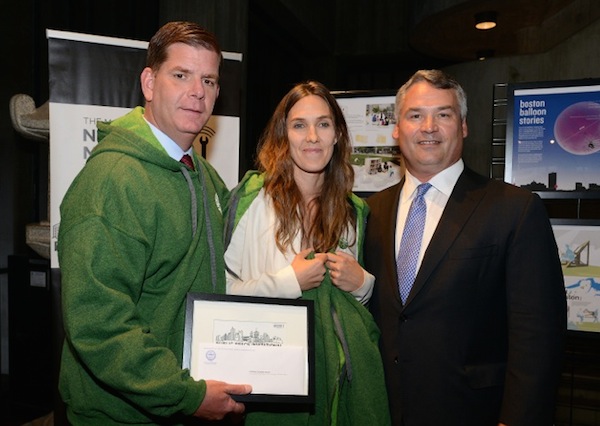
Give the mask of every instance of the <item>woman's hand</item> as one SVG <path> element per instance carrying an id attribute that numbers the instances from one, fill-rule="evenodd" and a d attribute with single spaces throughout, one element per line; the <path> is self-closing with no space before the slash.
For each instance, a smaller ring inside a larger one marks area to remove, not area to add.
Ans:
<path id="1" fill-rule="evenodd" d="M 316 253 L 313 259 L 309 259 L 305 258 L 314 250 L 310 248 L 302 251 L 295 256 L 291 264 L 301 289 L 303 291 L 309 290 L 318 287 L 321 283 L 326 272 L 325 263 L 329 257 L 323 253 Z"/>
<path id="2" fill-rule="evenodd" d="M 350 292 L 355 291 L 363 285 L 364 279 L 364 273 L 363 269 L 353 256 L 347 253 L 339 251 L 341 252 L 327 253 L 327 260 L 326 264 L 329 269 L 330 276 L 333 284 L 343 291 Z"/>

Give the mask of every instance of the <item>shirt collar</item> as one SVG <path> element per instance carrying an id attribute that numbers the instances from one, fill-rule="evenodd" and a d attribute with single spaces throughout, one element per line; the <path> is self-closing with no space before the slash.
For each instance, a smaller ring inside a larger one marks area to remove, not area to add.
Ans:
<path id="1" fill-rule="evenodd" d="M 181 159 L 184 154 L 192 155 L 193 147 L 186 151 L 183 151 L 179 145 L 178 145 L 167 135 L 151 123 L 144 117 L 154 135 L 165 150 L 169 156 L 178 161 Z"/>
<path id="2" fill-rule="evenodd" d="M 460 159 L 449 167 L 440 172 L 430 179 L 429 182 L 435 189 L 448 197 L 450 196 L 457 181 L 464 169 L 464 163 L 462 159 Z M 411 199 L 416 188 L 421 182 L 407 171 L 405 175 L 405 182 L 403 188 L 403 200 Z"/>

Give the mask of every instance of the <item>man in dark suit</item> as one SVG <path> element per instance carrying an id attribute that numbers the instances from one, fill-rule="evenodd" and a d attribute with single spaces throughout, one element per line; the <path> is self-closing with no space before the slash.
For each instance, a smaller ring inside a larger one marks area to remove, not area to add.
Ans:
<path id="1" fill-rule="evenodd" d="M 370 197 L 371 214 L 368 222 L 365 252 L 366 268 L 377 277 L 370 308 L 382 332 L 381 349 L 394 425 L 515 426 L 552 425 L 556 390 L 560 373 L 566 322 L 566 302 L 562 271 L 555 241 L 545 208 L 539 197 L 526 190 L 480 176 L 465 166 L 462 159 L 463 138 L 467 136 L 467 104 L 465 92 L 456 81 L 439 70 L 417 71 L 398 92 L 396 99 L 396 124 L 393 135 L 398 141 L 407 172 L 400 183 Z M 422 183 L 431 185 L 424 195 L 426 216 L 411 272 L 404 269 L 410 250 L 402 246 L 404 227 L 417 186 Z M 406 298 L 400 296 L 398 281 L 410 277 Z"/>

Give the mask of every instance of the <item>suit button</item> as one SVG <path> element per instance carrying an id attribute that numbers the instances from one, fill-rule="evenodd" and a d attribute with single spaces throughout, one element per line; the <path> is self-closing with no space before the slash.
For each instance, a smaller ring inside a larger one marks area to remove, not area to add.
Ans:
<path id="1" fill-rule="evenodd" d="M 393 361 L 395 363 L 393 364 L 398 364 L 399 362 L 398 357 L 395 357 Z"/>
<path id="2" fill-rule="evenodd" d="M 400 315 L 399 320 L 400 322 L 404 322 L 408 321 L 408 317 L 403 314 L 404 315 Z"/>

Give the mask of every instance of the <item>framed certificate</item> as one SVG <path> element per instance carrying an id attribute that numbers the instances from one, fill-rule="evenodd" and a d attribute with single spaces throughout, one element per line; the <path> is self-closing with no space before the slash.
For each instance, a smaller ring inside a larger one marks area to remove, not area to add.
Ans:
<path id="1" fill-rule="evenodd" d="M 276 402 L 314 404 L 314 302 L 307 300 L 270 298 L 194 293 L 189 293 L 187 297 L 183 359 L 183 367 L 189 369 L 192 377 L 196 379 L 218 380 L 234 384 L 250 384 L 253 389 L 252 394 L 231 396 L 238 402 Z"/>

